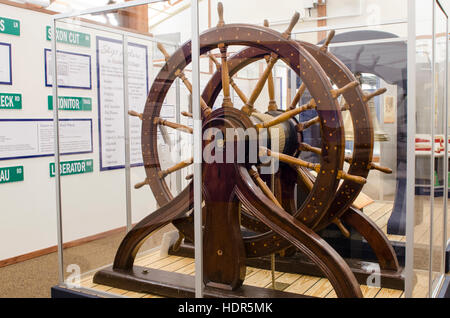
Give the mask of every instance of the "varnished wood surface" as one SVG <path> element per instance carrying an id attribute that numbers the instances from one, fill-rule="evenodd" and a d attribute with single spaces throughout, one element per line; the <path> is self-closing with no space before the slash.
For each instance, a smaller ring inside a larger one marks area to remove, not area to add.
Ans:
<path id="1" fill-rule="evenodd" d="M 276 282 L 283 286 L 283 291 L 316 297 L 327 298 L 336 298 L 336 295 L 329 281 L 325 278 L 316 277 L 312 276 L 286 273 L 275 271 Z M 195 273 L 194 259 L 175 256 L 169 256 L 161 257 L 159 249 L 146 255 L 136 258 L 136 265 L 183 274 L 194 275 Z M 81 287 L 88 288 L 94 292 L 99 291 L 109 293 L 118 296 L 138 298 L 159 298 L 159 296 L 148 294 L 134 292 L 102 285 L 94 284 L 92 281 L 93 275 L 88 275 L 81 280 Z M 272 288 L 271 271 L 252 267 L 247 267 L 244 285 L 267 288 Z M 361 285 L 361 290 L 365 298 L 396 298 L 403 297 L 403 291 L 394 289 L 370 287 L 365 285 Z"/>

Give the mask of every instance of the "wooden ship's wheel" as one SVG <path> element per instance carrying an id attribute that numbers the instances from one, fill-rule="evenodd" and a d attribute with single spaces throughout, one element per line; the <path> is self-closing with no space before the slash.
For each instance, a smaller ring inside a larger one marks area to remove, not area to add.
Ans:
<path id="1" fill-rule="evenodd" d="M 356 278 L 341 256 L 316 233 L 334 222 L 346 236 L 348 232 L 341 219 L 364 236 L 375 251 L 382 269 L 398 270 L 398 263 L 392 248 L 384 235 L 364 214 L 351 206 L 361 189 L 371 168 L 390 173 L 390 170 L 372 163 L 373 131 L 366 101 L 383 91 L 365 97 L 351 72 L 327 50 L 333 31 L 322 47 L 290 40 L 290 33 L 300 17 L 296 13 L 285 33 L 280 33 L 269 28 L 244 24 L 224 24 L 223 9 L 219 2 L 219 25 L 200 35 L 200 54 L 208 54 L 217 67 L 202 95 L 201 102 L 203 141 L 204 155 L 202 172 L 204 205 L 203 212 L 204 244 L 204 283 L 217 296 L 230 290 L 242 295 L 256 296 L 245 292 L 245 259 L 268 255 L 294 247 L 303 253 L 318 266 L 330 281 L 338 297 L 363 297 Z M 191 92 L 192 86 L 183 71 L 191 61 L 191 42 L 186 42 L 170 57 L 162 45 L 157 45 L 166 58 L 166 63 L 157 76 L 149 93 L 143 114 L 130 113 L 142 118 L 142 149 L 147 180 L 135 186 L 149 185 L 160 208 L 143 219 L 126 235 L 117 252 L 112 268 L 98 272 L 93 280 L 99 283 L 140 291 L 155 292 L 152 288 L 158 285 L 157 292 L 166 296 L 167 283 L 142 283 L 147 279 L 137 275 L 134 259 L 143 242 L 153 233 L 170 222 L 180 230 L 180 238 L 194 239 L 192 207 L 194 200 L 192 183 L 174 197 L 165 180 L 165 176 L 193 164 L 193 157 L 162 171 L 159 161 L 157 130 L 161 125 L 193 134 L 193 128 L 161 119 L 161 108 L 171 86 L 178 76 Z M 280 110 L 276 104 L 273 89 L 272 68 L 280 59 L 303 81 L 287 111 Z M 268 64 L 248 98 L 231 78 L 242 68 L 260 59 L 265 59 Z M 345 138 L 341 112 L 350 111 L 354 129 L 354 149 L 352 157 L 345 157 Z M 321 148 L 316 148 L 304 143 L 302 132 L 315 124 L 320 125 L 321 137 Z M 255 103 L 267 81 L 270 101 L 265 114 L 256 110 Z M 318 116 L 307 122 L 300 122 L 295 118 L 300 113 L 314 108 Z M 319 163 L 306 162 L 298 157 L 304 151 L 316 153 L 320 159 Z M 247 47 L 230 58 L 227 54 L 227 47 L 236 45 Z M 242 100 L 242 105 L 234 105 L 230 97 L 230 85 Z M 268 173 L 267 158 L 277 159 L 280 167 Z M 305 105 L 296 106 L 306 89 L 312 97 Z M 303 201 L 298 205 L 294 198 L 297 187 L 305 193 Z M 215 110 L 211 109 L 221 91 L 223 95 L 222 107 Z M 210 52 L 216 48 L 220 50 L 221 64 Z M 337 100 L 341 96 L 347 101 L 342 108 Z M 351 165 L 346 172 L 343 168 L 345 160 Z M 219 155 L 227 160 L 215 160 Z"/>

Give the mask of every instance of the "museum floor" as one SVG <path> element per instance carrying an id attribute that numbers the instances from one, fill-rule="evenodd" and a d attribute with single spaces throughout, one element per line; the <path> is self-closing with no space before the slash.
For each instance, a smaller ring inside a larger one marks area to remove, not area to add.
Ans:
<path id="1" fill-rule="evenodd" d="M 50 288 L 58 283 L 58 269 L 57 252 L 45 255 L 22 262 L 0 268 L 0 297 L 50 297 Z M 110 262 L 114 256 L 116 248 L 124 235 L 120 233 L 101 239 L 68 249 L 72 255 L 95 255 L 95 257 L 89 257 L 91 263 L 95 262 L 98 264 L 92 264 L 92 266 L 98 267 Z"/>
<path id="2" fill-rule="evenodd" d="M 57 284 L 57 253 L 52 253 L 43 256 L 0 268 L 0 297 L 49 297 L 51 287 Z M 92 274 L 82 275 L 82 286 L 105 292 L 132 297 L 151 297 L 153 296 L 113 289 L 107 286 L 96 285 L 92 283 L 92 279 L 93 271 L 106 264 L 110 264 L 123 237 L 124 233 L 120 232 L 100 239 L 65 249 L 64 254 L 65 265 L 70 264 L 76 264 L 80 266 L 82 273 L 92 272 Z M 159 249 L 154 249 L 161 244 L 162 233 L 175 228 L 171 227 L 158 232 L 147 241 L 141 250 L 147 251 L 136 260 L 136 264 L 152 268 L 156 268 L 193 275 L 194 271 L 193 259 L 171 256 L 160 256 Z M 316 277 L 276 272 L 277 282 L 283 283 L 285 290 L 318 297 L 331 297 L 335 295 L 327 279 Z M 378 201 L 367 206 L 364 211 L 386 234 L 387 222 L 392 211 L 392 203 Z M 271 275 L 270 271 L 247 267 L 247 273 L 246 284 L 262 287 L 271 288 Z M 362 286 L 363 294 L 367 297 L 403 297 L 403 291 Z M 416 226 L 416 234 L 419 239 L 426 239 L 426 233 L 423 229 L 428 223 L 427 209 L 424 208 L 424 222 Z M 404 242 L 405 236 L 388 235 L 389 240 Z M 423 297 L 428 289 L 424 287 L 417 289 L 416 297 Z M 427 274 L 423 277 L 416 272 L 419 284 L 426 280 Z M 428 206 L 425 201 L 424 207 Z M 415 263 L 420 263 L 417 259 Z"/>

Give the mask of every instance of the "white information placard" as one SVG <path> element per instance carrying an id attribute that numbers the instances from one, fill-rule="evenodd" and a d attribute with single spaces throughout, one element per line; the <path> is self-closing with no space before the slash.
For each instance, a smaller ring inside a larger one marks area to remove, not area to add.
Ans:
<path id="1" fill-rule="evenodd" d="M 7 160 L 11 159 L 50 156 L 54 155 L 54 144 L 53 121 L 50 119 L 6 119 L 0 121 L 0 160 Z M 92 119 L 62 119 L 60 122 L 60 154 L 70 154 L 89 153 L 93 152 L 92 133 Z"/>
<path id="2" fill-rule="evenodd" d="M 98 96 L 100 138 L 100 170 L 106 170 L 123 168 L 125 164 L 124 121 L 123 52 L 123 47 L 121 41 L 101 37 L 97 37 L 97 64 Z M 148 46 L 128 43 L 128 100 L 130 109 L 142 114 L 148 93 Z M 141 148 L 141 120 L 135 117 L 130 117 L 130 165 L 135 166 L 143 164 Z"/>
<path id="3" fill-rule="evenodd" d="M 5 43 L 1 43 L 0 41 L 0 84 L 7 85 L 11 85 L 12 83 L 11 57 L 11 44 Z"/>
<path id="4" fill-rule="evenodd" d="M 65 88 L 92 89 L 91 70 L 91 56 L 85 54 L 57 51 L 57 69 L 58 87 Z M 45 49 L 45 84 L 47 87 L 51 87 L 53 83 L 52 70 L 52 53 L 50 49 Z"/>

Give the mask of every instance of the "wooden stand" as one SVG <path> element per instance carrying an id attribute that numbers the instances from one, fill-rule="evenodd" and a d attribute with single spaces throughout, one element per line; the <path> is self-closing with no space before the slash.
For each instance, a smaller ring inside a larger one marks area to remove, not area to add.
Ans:
<path id="1" fill-rule="evenodd" d="M 194 276 L 164 271 L 163 270 L 151 269 L 135 265 L 131 271 L 114 270 L 110 267 L 97 272 L 94 278 L 94 282 L 98 284 L 112 286 L 122 289 L 142 293 L 151 293 L 165 297 L 182 298 L 191 298 L 195 297 Z M 270 289 L 250 286 L 243 286 L 234 291 L 215 288 L 206 286 L 204 290 L 204 297 L 211 298 L 311 298 L 307 296 Z"/>

